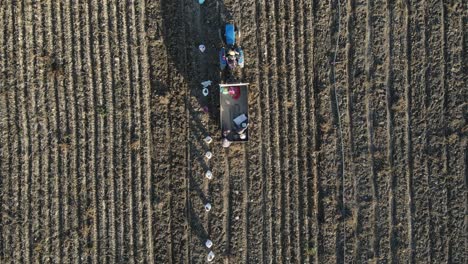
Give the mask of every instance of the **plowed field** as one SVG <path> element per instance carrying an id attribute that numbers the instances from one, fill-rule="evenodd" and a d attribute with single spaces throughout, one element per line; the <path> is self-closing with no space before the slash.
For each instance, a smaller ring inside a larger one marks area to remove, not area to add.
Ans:
<path id="1" fill-rule="evenodd" d="M 215 253 L 214 263 L 468 263 L 468 188 L 468 124 L 468 1 L 397 0 L 207 0 L 202 6 L 195 0 L 0 0 L 0 263 L 204 263 L 210 250 Z M 246 66 L 239 74 L 241 79 L 250 83 L 250 142 L 225 148 L 220 145 L 218 89 L 220 79 L 217 54 L 222 44 L 217 31 L 228 20 L 235 21 L 242 34 L 240 42 L 245 51 Z M 209 96 L 203 97 L 200 82 L 212 79 Z M 211 250 L 205 247 L 206 238 L 214 241 Z M 210 134 L 215 140 L 209 145 L 203 139 Z M 213 180 L 203 176 L 209 168 L 213 173 Z M 214 154 L 212 159 L 203 158 L 208 149 Z M 203 207 L 208 201 L 213 207 L 208 213 Z M 197 48 L 201 43 L 207 47 L 203 53 Z"/>

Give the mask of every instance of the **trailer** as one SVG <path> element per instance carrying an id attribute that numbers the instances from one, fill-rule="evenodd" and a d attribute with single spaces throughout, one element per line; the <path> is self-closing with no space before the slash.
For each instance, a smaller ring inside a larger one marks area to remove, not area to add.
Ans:
<path id="1" fill-rule="evenodd" d="M 221 134 L 222 138 L 231 142 L 247 142 L 249 138 L 248 128 L 249 126 L 248 103 L 248 83 L 235 83 L 231 84 L 219 84 L 220 92 L 220 120 Z"/>

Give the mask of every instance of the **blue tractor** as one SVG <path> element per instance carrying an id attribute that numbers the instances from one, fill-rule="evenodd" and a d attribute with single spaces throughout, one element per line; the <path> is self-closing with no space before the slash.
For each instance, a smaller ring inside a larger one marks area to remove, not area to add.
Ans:
<path id="1" fill-rule="evenodd" d="M 227 70 L 230 76 L 232 72 L 238 68 L 244 68 L 244 55 L 243 51 L 236 41 L 236 37 L 240 38 L 240 34 L 234 24 L 228 23 L 222 30 L 222 39 L 226 46 L 227 47 L 222 47 L 219 53 L 220 68 L 223 71 Z"/>

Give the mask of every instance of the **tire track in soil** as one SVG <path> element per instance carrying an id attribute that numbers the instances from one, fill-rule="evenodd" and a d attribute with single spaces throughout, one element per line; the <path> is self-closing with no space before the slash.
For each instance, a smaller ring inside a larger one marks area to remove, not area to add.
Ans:
<path id="1" fill-rule="evenodd" d="M 388 50 L 385 50 L 386 38 L 384 33 L 386 14 L 386 6 L 382 3 L 375 3 L 369 7 L 371 16 L 369 25 L 372 32 L 369 45 L 372 63 L 369 67 L 369 88 L 367 96 L 369 96 L 369 117 L 368 124 L 370 143 L 370 150 L 372 158 L 376 202 L 375 207 L 375 222 L 376 226 L 374 236 L 374 259 L 381 261 L 389 261 L 391 251 L 389 237 L 382 234 L 389 234 L 390 223 L 388 203 L 389 199 L 388 193 L 389 187 L 389 175 L 390 173 L 388 161 L 386 155 L 388 152 L 387 139 L 389 131 L 386 125 L 386 105 L 382 102 L 386 102 L 385 85 L 386 76 L 387 72 L 384 70 L 388 67 L 389 59 Z"/>
<path id="2" fill-rule="evenodd" d="M 169 127 L 167 136 L 167 140 L 171 142 L 171 147 L 168 158 L 171 162 L 167 172 L 170 174 L 169 193 L 170 191 L 169 204 L 172 209 L 170 213 L 169 229 L 172 235 L 171 239 L 170 254 L 171 258 L 170 263 L 183 261 L 183 258 L 188 259 L 190 255 L 189 234 L 189 227 L 185 217 L 188 217 L 188 173 L 187 169 L 188 163 L 188 150 L 185 144 L 180 144 L 180 142 L 188 141 L 187 110 L 187 85 L 185 84 L 183 75 L 187 72 L 184 66 L 168 74 L 168 81 L 167 90 L 170 95 L 170 100 L 168 106 L 168 117 Z M 179 9 L 185 10 L 185 4 L 181 1 L 176 3 L 163 2 L 161 3 L 163 19 L 163 23 L 179 25 L 180 27 L 165 31 L 163 31 L 169 59 L 168 64 L 168 69 L 187 64 L 187 55 L 184 45 L 178 45 L 184 43 L 186 30 L 183 16 L 171 16 Z"/>
<path id="3" fill-rule="evenodd" d="M 208 48 L 211 46 L 202 32 L 205 30 L 201 20 L 203 11 L 198 3 L 193 2 L 186 5 L 184 11 L 184 19 L 189 26 L 185 32 L 184 46 L 186 47 L 187 57 L 187 65 L 185 69 L 190 76 L 187 80 L 188 84 L 187 107 L 188 135 L 188 139 L 186 147 L 188 151 L 188 189 L 187 217 L 190 228 L 190 258 L 186 261 L 193 261 L 197 264 L 203 262 L 207 251 L 204 246 L 207 239 L 211 239 L 207 224 L 208 220 L 207 215 L 204 211 L 204 204 L 208 202 L 207 194 L 208 180 L 204 177 L 204 173 L 211 168 L 204 158 L 204 153 L 210 149 L 202 139 L 210 134 L 212 136 L 213 134 L 207 132 L 207 121 L 204 112 L 200 111 L 201 103 L 197 104 L 196 96 L 202 96 L 199 92 L 201 81 L 210 79 L 207 75 L 208 70 L 203 59 L 203 55 L 197 50 L 197 45 L 202 43 Z M 214 177 L 219 177 L 215 173 Z"/>
<path id="4" fill-rule="evenodd" d="M 431 243 L 429 249 L 432 261 L 440 263 L 447 262 L 447 257 L 443 251 L 447 241 L 445 236 L 447 225 L 445 208 L 447 204 L 447 195 L 445 187 L 445 171 L 446 155 L 444 152 L 445 147 L 444 128 L 444 81 L 443 70 L 444 60 L 443 47 L 440 46 L 443 44 L 443 13 L 441 3 L 429 0 L 426 4 L 427 19 L 426 30 L 426 46 L 428 50 L 427 73 L 427 82 L 428 86 L 426 92 L 427 107 L 425 108 L 427 124 L 425 150 L 429 190 L 428 188 L 430 213 L 429 216 L 429 223 Z"/>
<path id="5" fill-rule="evenodd" d="M 152 95 L 151 99 L 154 110 L 151 113 L 151 124 L 153 137 L 152 158 L 154 177 L 153 185 L 154 195 L 153 199 L 156 203 L 155 214 L 154 239 L 155 263 L 172 261 L 172 233 L 170 234 L 171 238 L 168 242 L 167 248 L 163 241 L 166 238 L 170 223 L 170 213 L 171 209 L 168 207 L 171 195 L 170 188 L 170 183 L 165 175 L 169 172 L 170 150 L 166 142 L 170 141 L 169 106 L 171 100 L 168 87 L 169 83 L 164 82 L 165 76 L 168 76 L 168 57 L 167 50 L 163 44 L 162 12 L 164 12 L 160 2 L 155 2 L 148 5 L 147 10 L 147 32 L 149 41 L 148 50 L 149 57 Z M 162 259 L 165 255 L 169 259 Z"/>
<path id="6" fill-rule="evenodd" d="M 407 125 L 405 121 L 406 105 L 406 73 L 405 69 L 407 59 L 406 44 L 404 40 L 406 37 L 404 30 L 405 26 L 405 14 L 404 5 L 389 1 L 387 7 L 387 11 L 389 19 L 389 33 L 388 37 L 389 43 L 389 52 L 392 57 L 391 63 L 387 69 L 387 110 L 389 129 L 389 144 L 388 162 L 391 166 L 390 198 L 389 202 L 392 227 L 390 231 L 390 237 L 392 248 L 392 260 L 397 263 L 408 263 L 410 260 L 409 242 L 408 237 L 409 232 L 408 225 L 408 187 L 407 177 L 401 177 L 406 174 L 407 154 L 406 146 L 410 143 L 406 142 L 405 133 L 405 129 Z"/>
<path id="7" fill-rule="evenodd" d="M 373 230 L 371 222 L 373 213 L 372 208 L 373 197 L 372 192 L 372 180 L 369 176 L 369 171 L 371 170 L 366 127 L 366 91 L 365 87 L 366 79 L 365 71 L 366 43 L 366 19 L 357 19 L 367 17 L 366 10 L 366 2 L 351 0 L 347 2 L 347 20 L 346 24 L 347 32 L 346 61 L 346 73 L 347 77 L 346 86 L 346 110 L 348 118 L 348 134 L 349 156 L 347 160 L 349 161 L 347 173 L 352 180 L 352 185 L 348 200 L 353 212 L 353 216 L 352 223 L 347 223 L 351 225 L 352 234 L 347 235 L 347 240 L 352 240 L 347 244 L 353 244 L 348 249 L 352 251 L 347 254 L 349 259 L 345 259 L 346 262 L 365 262 L 372 258 L 371 241 L 371 237 Z"/>
<path id="8" fill-rule="evenodd" d="M 6 161 L 8 160 L 7 151 L 5 147 L 9 143 L 7 140 L 8 122 L 7 118 L 6 99 L 7 88 L 6 83 L 6 68 L 5 63 L 6 59 L 6 55 L 4 51 L 4 47 L 6 47 L 5 40 L 7 34 L 3 34 L 5 35 L 0 36 L 0 67 L 1 72 L 0 87 L 0 134 L 0 169 L 3 173 L 8 171 L 8 165 Z M 5 253 L 5 249 L 4 242 L 6 238 L 5 233 L 5 219 L 8 213 L 4 213 L 3 210 L 7 207 L 6 204 L 5 193 L 7 193 L 7 190 L 5 190 L 5 183 L 9 175 L 5 177 L 0 177 L 0 204 L 2 204 L 2 209 L 2 213 L 0 213 L 0 261 L 6 261 Z M 5 20 L 6 15 L 2 12 L 6 9 L 1 7 L 0 12 L 1 12 L 0 19 L 0 29 L 4 30 L 5 26 Z"/>
<path id="9" fill-rule="evenodd" d="M 396 238 L 395 229 L 396 213 L 394 193 L 396 186 L 395 165 L 394 161 L 395 145 L 395 132 L 394 134 L 395 127 L 394 112 L 392 107 L 394 92 L 394 81 L 395 76 L 394 71 L 395 56 L 393 48 L 395 46 L 394 39 L 394 30 L 392 27 L 394 16 L 391 4 L 391 0 L 387 0 L 385 4 L 386 6 L 386 18 L 385 29 L 386 37 L 385 35 L 387 57 L 385 63 L 385 91 L 386 107 L 387 149 L 386 158 L 388 166 L 388 173 L 389 179 L 388 183 L 389 187 L 388 191 L 389 227 L 388 233 L 390 253 L 388 262 L 395 263 L 396 251 L 395 246 Z"/>
<path id="10" fill-rule="evenodd" d="M 333 91 L 327 88 L 330 83 L 330 68 L 329 63 L 331 62 L 330 47 L 332 47 L 332 25 L 330 22 L 332 11 L 332 3 L 317 2 L 313 2 L 314 31 L 314 65 L 313 86 L 315 97 L 315 102 L 317 129 L 317 137 L 316 176 L 315 191 L 316 193 L 318 234 L 317 235 L 321 240 L 318 239 L 317 258 L 317 262 L 336 262 L 336 251 L 337 247 L 336 240 L 336 231 L 338 227 L 338 205 L 336 189 L 336 178 L 330 177 L 336 173 L 335 164 L 336 146 L 332 118 L 333 114 L 331 106 L 332 102 L 331 96 Z M 328 25 L 326 30 L 322 30 L 316 25 Z"/>
<path id="11" fill-rule="evenodd" d="M 424 210 L 429 210 L 428 189 L 427 175 L 426 171 L 423 145 L 425 140 L 426 115 L 424 110 L 426 101 L 425 96 L 427 88 L 426 67 L 427 54 L 425 40 L 425 21 L 424 2 L 412 2 L 409 4 L 412 8 L 411 19 L 411 44 L 412 50 L 411 57 L 412 65 L 410 73 L 412 77 L 410 82 L 410 86 L 415 88 L 411 90 L 411 109 L 410 116 L 413 124 L 410 135 L 412 140 L 411 146 L 413 155 L 411 163 L 414 169 L 412 187 L 414 202 L 414 249 L 412 261 L 417 263 L 422 262 L 431 262 L 430 256 L 426 246 L 431 243 L 429 235 L 428 213 Z"/>
<path id="12" fill-rule="evenodd" d="M 463 170 L 466 179 L 466 156 L 463 157 L 464 148 L 466 152 L 466 137 L 463 133 L 463 98 L 467 98 L 468 94 L 466 90 L 466 77 L 464 80 L 462 72 L 463 70 L 464 47 L 463 38 L 463 13 L 459 10 L 467 10 L 465 5 L 465 9 L 463 9 L 463 4 L 457 4 L 445 4 L 445 13 L 444 21 L 445 31 L 443 36 L 445 45 L 445 79 L 446 95 L 445 114 L 448 119 L 446 131 L 447 157 L 447 178 L 448 224 L 449 240 L 447 244 L 446 254 L 448 254 L 447 262 L 452 263 L 462 262 L 467 259 L 462 250 L 458 251 L 458 245 L 467 244 L 463 240 L 463 227 L 464 222 L 463 217 L 464 205 L 467 205 L 466 197 L 463 193 L 463 186 L 467 186 L 463 179 Z"/>

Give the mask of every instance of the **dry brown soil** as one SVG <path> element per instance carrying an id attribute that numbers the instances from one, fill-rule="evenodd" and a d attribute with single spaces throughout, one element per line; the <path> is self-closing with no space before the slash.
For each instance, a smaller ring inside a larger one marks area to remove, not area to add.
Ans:
<path id="1" fill-rule="evenodd" d="M 459 0 L 445 1 L 425 0 L 208 0 L 201 6 L 194 0 L 0 0 L 0 263 L 204 263 L 208 252 L 203 241 L 213 240 L 214 263 L 468 263 L 467 181 L 468 177 L 467 125 L 468 109 L 468 1 Z M 216 54 L 222 44 L 217 33 L 224 20 L 234 20 L 242 32 L 241 45 L 245 48 L 246 66 L 238 75 L 250 84 L 250 142 L 223 149 L 220 143 L 217 85 L 220 81 Z M 209 97 L 202 96 L 200 81 L 213 80 Z M 209 162 L 202 157 L 208 149 L 215 155 Z M 208 168 L 215 175 L 211 181 L 203 177 Z M 208 146 L 202 138 L 212 134 L 214 142 Z M 203 204 L 210 201 L 213 210 L 206 214 Z M 207 46 L 204 54 L 198 50 L 199 43 Z M 209 114 L 201 109 L 209 106 Z"/>

